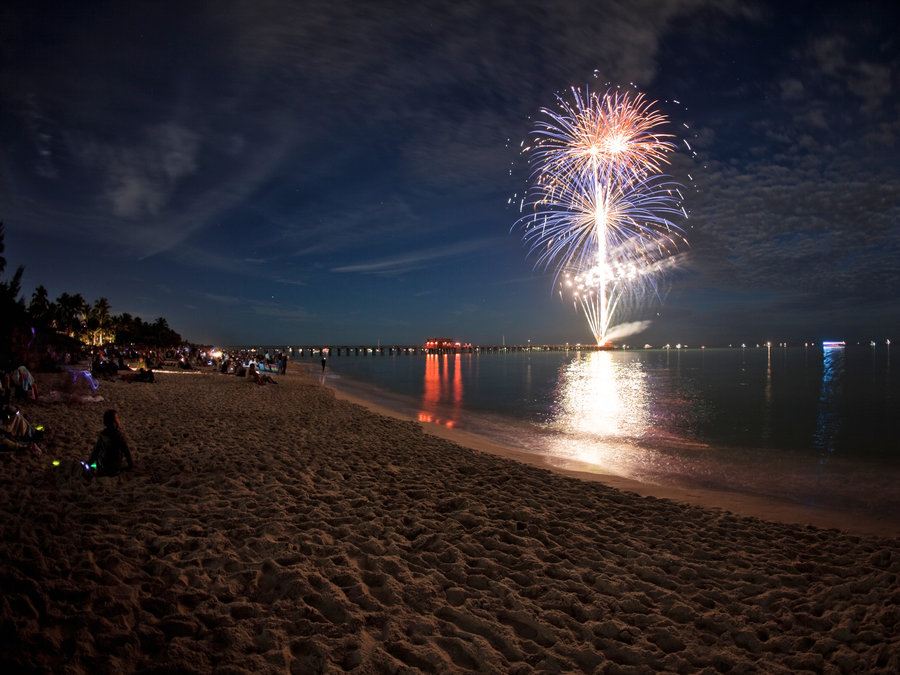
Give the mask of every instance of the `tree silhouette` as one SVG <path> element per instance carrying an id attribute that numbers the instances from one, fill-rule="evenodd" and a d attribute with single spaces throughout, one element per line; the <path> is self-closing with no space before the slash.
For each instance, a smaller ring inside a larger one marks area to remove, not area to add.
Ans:
<path id="1" fill-rule="evenodd" d="M 10 281 L 0 281 L 0 366 L 4 371 L 12 367 L 14 335 L 21 330 L 26 322 L 26 310 L 23 303 L 19 298 L 21 286 L 21 280 L 25 267 L 19 266 Z M 0 221 L 0 276 L 5 272 L 6 260 L 3 254 L 5 250 L 4 233 L 4 225 Z"/>
<path id="2" fill-rule="evenodd" d="M 93 345 L 101 345 L 113 342 L 117 344 L 135 344 L 162 347 L 177 346 L 183 342 L 181 336 L 170 328 L 165 318 L 160 317 L 150 324 L 128 314 L 112 315 L 109 300 L 101 296 L 90 306 L 80 294 L 61 293 L 54 303 L 50 301 L 47 289 L 41 284 L 35 289 L 27 306 L 20 296 L 24 267 L 19 266 L 10 280 L 0 279 L 0 369 L 6 370 L 30 359 L 35 365 L 46 356 L 38 353 L 41 348 L 65 346 L 65 351 L 77 351 L 82 340 L 87 339 Z M 5 257 L 4 226 L 0 221 L 0 278 L 5 271 L 7 262 Z"/>
<path id="3" fill-rule="evenodd" d="M 57 331 L 74 338 L 79 336 L 82 332 L 84 325 L 85 316 L 87 309 L 87 304 L 81 294 L 70 295 L 64 291 L 56 300 L 56 310 L 55 323 Z"/>
<path id="4" fill-rule="evenodd" d="M 95 301 L 93 306 L 88 309 L 86 325 L 90 336 L 90 341 L 92 345 L 102 345 L 104 342 L 104 334 L 108 334 L 112 320 L 109 301 L 104 297 L 100 297 Z"/>
<path id="5" fill-rule="evenodd" d="M 35 290 L 27 309 L 36 327 L 41 330 L 49 330 L 52 326 L 54 316 L 56 309 L 55 304 L 50 301 L 47 290 L 43 285 L 39 285 Z"/>
<path id="6" fill-rule="evenodd" d="M 21 285 L 21 279 L 24 272 L 24 267 L 19 265 L 10 282 L 0 281 L 0 297 L 3 301 L 15 304 L 19 304 L 18 297 Z M 5 273 L 6 260 L 3 254 L 5 250 L 4 231 L 4 224 L 0 221 L 0 274 Z M 3 304 L 3 308 L 6 309 L 7 305 Z"/>

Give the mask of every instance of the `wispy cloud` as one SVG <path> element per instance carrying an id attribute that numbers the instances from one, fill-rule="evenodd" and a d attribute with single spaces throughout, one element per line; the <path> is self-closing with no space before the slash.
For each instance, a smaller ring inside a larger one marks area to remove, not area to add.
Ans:
<path id="1" fill-rule="evenodd" d="M 101 195 L 113 216 L 131 219 L 156 216 L 167 207 L 179 182 L 196 171 L 200 140 L 199 134 L 186 127 L 171 123 L 152 126 L 144 129 L 136 143 L 125 145 L 118 145 L 89 141 L 76 150 L 83 163 L 104 175 Z"/>
<path id="2" fill-rule="evenodd" d="M 347 273 L 380 274 L 396 274 L 421 269 L 434 262 L 470 254 L 476 251 L 483 251 L 492 244 L 500 240 L 496 238 L 484 238 L 486 239 L 467 240 L 415 251 L 409 251 L 402 254 L 371 261 L 333 268 L 332 272 Z"/>
<path id="3" fill-rule="evenodd" d="M 201 295 L 208 300 L 223 305 L 237 305 L 243 303 L 242 299 L 236 296 L 231 296 L 209 293 L 208 292 Z"/>

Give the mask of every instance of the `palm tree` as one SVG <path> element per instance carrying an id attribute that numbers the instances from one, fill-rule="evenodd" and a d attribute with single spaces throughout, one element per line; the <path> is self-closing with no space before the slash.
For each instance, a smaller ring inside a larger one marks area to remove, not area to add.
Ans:
<path id="1" fill-rule="evenodd" d="M 21 286 L 21 279 L 24 272 L 24 266 L 19 266 L 9 282 L 0 282 L 0 297 L 4 303 L 8 302 L 14 304 L 18 302 L 17 298 L 19 294 Z M 5 249 L 4 236 L 4 224 L 0 221 L 0 275 L 5 271 L 6 263 L 6 258 L 2 255 Z M 4 305 L 3 310 L 9 309 Z"/>
<path id="2" fill-rule="evenodd" d="M 0 281 L 0 370 L 12 365 L 13 354 L 14 332 L 23 330 L 26 322 L 24 302 L 18 298 L 21 287 L 21 280 L 25 267 L 19 266 L 10 281 Z M 5 249 L 4 238 L 4 226 L 0 221 L 0 274 L 4 273 L 6 266 L 6 258 L 2 255 Z"/>
<path id="3" fill-rule="evenodd" d="M 39 285 L 35 290 L 28 306 L 28 312 L 32 319 L 35 325 L 43 329 L 49 328 L 52 322 L 55 310 L 55 305 L 49 299 L 47 290 L 43 285 Z"/>
<path id="4" fill-rule="evenodd" d="M 128 343 L 134 341 L 134 319 L 128 312 L 115 315 L 111 317 L 111 329 L 115 334 L 115 341 L 121 343 Z"/>
<path id="5" fill-rule="evenodd" d="M 83 331 L 84 321 L 85 314 L 87 310 L 87 304 L 80 294 L 70 295 L 64 292 L 56 299 L 56 318 L 55 322 L 57 331 L 65 334 L 71 337 L 75 337 Z"/>
<path id="6" fill-rule="evenodd" d="M 169 327 L 166 319 L 162 317 L 158 317 L 152 326 L 148 326 L 149 330 L 152 334 L 156 344 L 160 346 L 177 346 L 181 341 L 181 336 Z"/>
<path id="7" fill-rule="evenodd" d="M 96 344 L 102 346 L 104 339 L 104 332 L 108 332 L 111 323 L 110 306 L 109 301 L 104 297 L 99 297 L 95 302 L 93 306 L 88 308 L 87 317 L 87 327 L 90 334 L 91 344 Z"/>

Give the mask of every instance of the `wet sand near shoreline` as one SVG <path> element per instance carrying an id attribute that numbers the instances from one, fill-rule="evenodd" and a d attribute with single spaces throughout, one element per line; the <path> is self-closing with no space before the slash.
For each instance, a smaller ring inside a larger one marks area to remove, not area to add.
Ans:
<path id="1" fill-rule="evenodd" d="M 66 391 L 65 376 L 38 376 L 43 401 L 21 404 L 27 415 L 47 427 L 43 456 L 3 456 L 1 663 L 18 671 L 47 672 L 712 672 L 900 672 L 900 541 L 894 538 L 789 524 L 668 498 L 641 496 L 635 488 L 600 476 L 585 481 L 533 464 L 506 448 L 465 448 L 480 441 L 456 436 L 460 444 L 424 431 L 420 423 L 392 418 L 343 399 L 295 368 L 275 384 L 259 387 L 243 379 L 207 373 L 158 373 L 155 384 L 102 381 L 95 402 L 85 390 Z M 72 465 L 87 455 L 109 407 L 117 409 L 134 448 L 136 469 L 117 478 L 84 481 Z"/>
<path id="2" fill-rule="evenodd" d="M 440 424 L 420 422 L 423 432 L 443 438 L 465 447 L 521 462 L 585 481 L 600 482 L 608 486 L 636 493 L 642 496 L 674 500 L 707 508 L 724 509 L 739 515 L 788 524 L 807 525 L 825 529 L 839 529 L 853 534 L 900 538 L 900 516 L 892 519 L 790 502 L 749 494 L 693 487 L 648 483 L 604 472 L 595 465 L 573 459 L 551 457 L 521 450 L 464 430 L 449 428 Z M 386 407 L 330 386 L 336 397 L 355 403 L 381 415 L 409 421 L 414 419 Z M 325 386 L 329 386 L 329 379 L 321 377 L 321 370 L 310 364 L 298 364 L 309 376 Z"/>

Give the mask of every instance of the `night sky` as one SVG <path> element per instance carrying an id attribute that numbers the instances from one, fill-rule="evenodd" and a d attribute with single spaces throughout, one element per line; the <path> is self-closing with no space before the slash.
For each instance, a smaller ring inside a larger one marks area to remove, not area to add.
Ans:
<path id="1" fill-rule="evenodd" d="M 649 313 L 629 319 L 651 321 L 634 344 L 716 344 L 837 339 L 900 339 L 900 11 L 898 2 L 577 1 L 389 2 L 51 2 L 9 0 L 0 7 L 0 219 L 5 223 L 7 275 L 23 264 L 25 299 L 42 283 L 53 300 L 62 292 L 109 298 L 113 313 L 129 312 L 151 322 L 162 315 L 186 340 L 217 344 L 419 344 L 432 335 L 480 343 L 591 343 L 584 316 L 556 293 L 552 274 L 535 267 L 514 224 L 529 171 L 519 150 L 541 109 L 572 85 L 636 87 L 659 106 L 695 153 L 678 152 L 668 172 L 685 187 L 689 249 L 678 257 Z"/>

